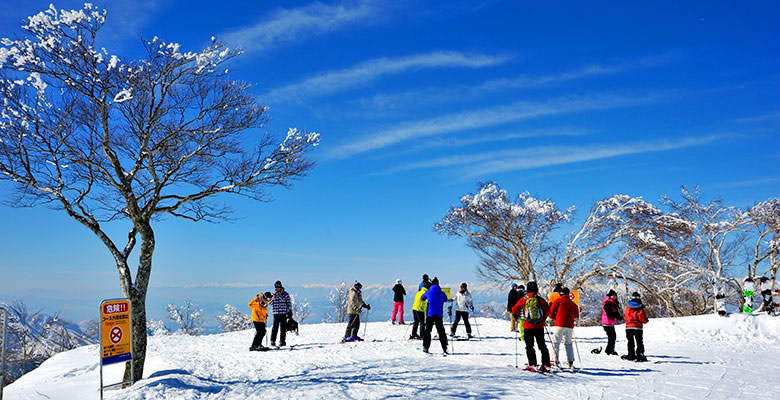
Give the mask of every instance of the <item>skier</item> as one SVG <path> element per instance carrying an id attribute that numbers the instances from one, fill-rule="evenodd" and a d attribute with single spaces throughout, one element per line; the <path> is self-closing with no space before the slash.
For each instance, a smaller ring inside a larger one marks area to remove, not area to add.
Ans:
<path id="1" fill-rule="evenodd" d="M 273 326 L 271 336 L 271 345 L 276 347 L 277 332 L 279 334 L 280 341 L 279 346 L 286 346 L 287 320 L 292 317 L 292 309 L 290 296 L 283 287 L 281 281 L 277 280 L 274 285 L 275 291 L 271 301 L 273 312 Z"/>
<path id="2" fill-rule="evenodd" d="M 569 297 L 569 289 L 564 287 L 559 291 L 560 295 L 550 306 L 549 318 L 554 321 L 553 334 L 553 345 L 555 360 L 555 366 L 561 368 L 559 348 L 561 341 L 564 341 L 567 355 L 568 368 L 574 371 L 574 352 L 572 339 L 575 320 L 579 318 L 579 311 L 577 306 Z"/>
<path id="3" fill-rule="evenodd" d="M 448 343 L 445 329 L 443 323 L 443 306 L 445 302 L 450 301 L 447 296 L 440 288 L 438 278 L 434 277 L 431 283 L 430 289 L 421 295 L 421 300 L 428 301 L 427 314 L 423 339 L 423 352 L 428 353 L 431 340 L 431 332 L 435 324 L 442 348 L 443 354 L 447 355 L 447 347 Z"/>
<path id="4" fill-rule="evenodd" d="M 615 290 L 610 289 L 602 304 L 602 326 L 608 338 L 608 342 L 605 350 L 605 354 L 610 355 L 619 355 L 615 350 L 616 333 L 614 325 L 620 320 L 622 319 L 619 312 L 620 307 Z"/>
<path id="5" fill-rule="evenodd" d="M 360 314 L 363 308 L 370 310 L 370 305 L 364 302 L 362 296 L 362 284 L 356 281 L 352 288 L 350 289 L 347 306 L 347 311 L 349 318 L 343 341 L 345 342 L 358 341 L 364 341 L 358 335 L 360 323 Z"/>
<path id="6" fill-rule="evenodd" d="M 396 315 L 399 314 L 399 324 L 404 325 L 404 320 L 403 316 L 404 312 L 404 296 L 406 295 L 406 291 L 402 284 L 401 279 L 397 279 L 396 283 L 392 289 L 394 293 L 394 298 L 393 309 L 391 319 L 392 324 L 396 324 Z"/>
<path id="7" fill-rule="evenodd" d="M 273 296 L 270 292 L 265 292 L 263 295 L 257 294 L 255 298 L 248 303 L 248 307 L 252 309 L 251 318 L 256 331 L 251 347 L 248 349 L 251 351 L 264 351 L 269 349 L 262 345 L 262 340 L 266 333 L 267 307 Z"/>
<path id="8" fill-rule="evenodd" d="M 455 310 L 456 309 L 455 319 L 451 327 L 451 336 L 454 337 L 460 319 L 462 318 L 467 331 L 467 338 L 471 339 L 471 327 L 468 318 L 470 309 L 473 313 L 474 308 L 471 294 L 467 289 L 467 285 L 465 282 L 460 285 L 460 291 L 454 295 Z M 451 317 L 452 305 L 449 306 L 449 314 Z"/>
<path id="9" fill-rule="evenodd" d="M 513 308 L 519 299 L 525 295 L 525 290 L 524 286 L 513 283 L 512 288 L 508 294 L 507 307 L 507 311 L 510 316 L 510 332 L 518 332 L 518 323 L 517 319 L 512 312 L 512 308 Z M 522 322 L 520 325 L 522 331 Z"/>
<path id="10" fill-rule="evenodd" d="M 537 370 L 537 360 L 534 348 L 534 339 L 540 349 L 542 366 L 538 368 L 539 372 L 545 372 L 549 371 L 550 365 L 550 360 L 549 353 L 544 340 L 544 329 L 545 317 L 548 313 L 549 309 L 547 302 L 540 296 L 537 295 L 538 287 L 536 281 L 529 281 L 526 286 L 527 293 L 525 297 L 521 298 L 512 309 L 512 313 L 518 318 L 522 312 L 524 316 L 523 327 L 525 332 L 524 339 L 526 347 L 527 359 L 528 363 L 525 370 Z"/>
<path id="11" fill-rule="evenodd" d="M 427 311 L 428 303 L 427 301 L 422 299 L 422 297 L 429 289 L 431 285 L 430 282 L 425 282 L 422 288 L 417 293 L 415 296 L 415 300 L 413 304 L 413 316 L 414 320 L 412 329 L 412 333 L 409 339 L 411 340 L 418 339 L 422 339 L 422 335 L 418 335 L 418 326 L 420 334 L 424 334 L 425 324 L 425 315 Z"/>
<path id="12" fill-rule="evenodd" d="M 644 309 L 639 292 L 634 292 L 625 309 L 624 313 L 626 324 L 626 335 L 628 342 L 628 354 L 621 357 L 622 359 L 642 362 L 647 360 L 644 353 L 645 351 L 643 341 L 643 325 L 649 322 Z"/>
<path id="13" fill-rule="evenodd" d="M 429 277 L 427 274 L 423 274 L 422 278 L 422 282 L 419 285 L 418 290 L 420 290 L 424 287 L 426 283 L 429 283 Z M 431 285 L 427 286 L 430 287 L 430 286 Z"/>

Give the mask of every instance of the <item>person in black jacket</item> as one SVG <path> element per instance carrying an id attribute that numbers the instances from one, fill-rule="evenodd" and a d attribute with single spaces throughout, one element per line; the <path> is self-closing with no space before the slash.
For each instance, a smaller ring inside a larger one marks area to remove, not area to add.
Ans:
<path id="1" fill-rule="evenodd" d="M 394 298 L 393 309 L 391 319 L 392 324 L 396 324 L 396 317 L 398 313 L 399 319 L 399 324 L 404 325 L 403 313 L 404 315 L 404 297 L 406 294 L 406 290 L 402 284 L 401 279 L 397 279 L 394 288 L 393 286 Z"/>
<path id="2" fill-rule="evenodd" d="M 516 317 L 512 313 L 512 309 L 520 298 L 522 298 L 525 294 L 525 289 L 523 285 L 518 285 L 514 282 L 508 295 L 507 306 L 507 310 L 510 316 L 510 332 L 518 332 L 518 322 Z"/>

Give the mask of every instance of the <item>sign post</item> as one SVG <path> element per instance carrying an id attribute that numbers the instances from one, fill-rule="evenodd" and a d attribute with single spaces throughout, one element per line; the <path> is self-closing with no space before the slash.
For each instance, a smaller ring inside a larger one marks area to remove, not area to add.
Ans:
<path id="1" fill-rule="evenodd" d="M 2 347 L 0 351 L 0 400 L 4 399 L 3 398 L 4 383 L 5 373 L 5 354 L 7 338 L 8 312 L 4 307 L 0 307 L 0 312 L 1 310 L 3 315 L 2 324 Z"/>
<path id="2" fill-rule="evenodd" d="M 129 299 L 113 299 L 109 300 L 104 300 L 100 305 L 100 340 L 101 346 L 100 353 L 100 398 L 103 399 L 103 390 L 130 383 L 134 374 L 134 365 L 132 361 L 132 331 L 131 304 Z M 103 366 L 107 364 L 130 361 L 131 367 L 131 380 L 103 386 Z"/>

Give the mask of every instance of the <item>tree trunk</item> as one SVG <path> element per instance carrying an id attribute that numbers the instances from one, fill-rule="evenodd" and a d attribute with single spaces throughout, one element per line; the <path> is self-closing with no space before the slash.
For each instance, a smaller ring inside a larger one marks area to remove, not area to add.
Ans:
<path id="1" fill-rule="evenodd" d="M 153 229 L 148 221 L 136 224 L 137 230 L 141 237 L 141 243 L 138 269 L 134 285 L 129 288 L 129 293 L 126 293 L 132 304 L 133 342 L 133 360 L 134 364 L 132 382 L 134 383 L 142 379 L 144 369 L 147 344 L 146 296 L 152 267 L 152 258 L 155 247 L 155 238 Z M 124 380 L 130 380 L 131 371 L 130 365 L 126 365 Z"/>

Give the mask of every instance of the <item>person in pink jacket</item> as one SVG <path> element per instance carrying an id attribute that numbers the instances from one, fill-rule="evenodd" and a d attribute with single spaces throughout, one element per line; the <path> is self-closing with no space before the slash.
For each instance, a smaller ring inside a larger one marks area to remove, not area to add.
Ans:
<path id="1" fill-rule="evenodd" d="M 647 360 L 644 353 L 645 351 L 643 341 L 643 325 L 649 322 L 644 309 L 639 292 L 634 292 L 631 299 L 625 309 L 624 315 L 626 323 L 626 335 L 628 343 L 628 354 L 620 357 L 624 359 L 642 362 Z"/>
<path id="2" fill-rule="evenodd" d="M 603 301 L 602 306 L 602 318 L 601 320 L 602 326 L 608 338 L 608 342 L 605 350 L 605 354 L 610 355 L 619 355 L 615 350 L 616 335 L 615 326 L 616 322 L 622 319 L 619 312 L 620 307 L 615 290 L 611 289 Z"/>

